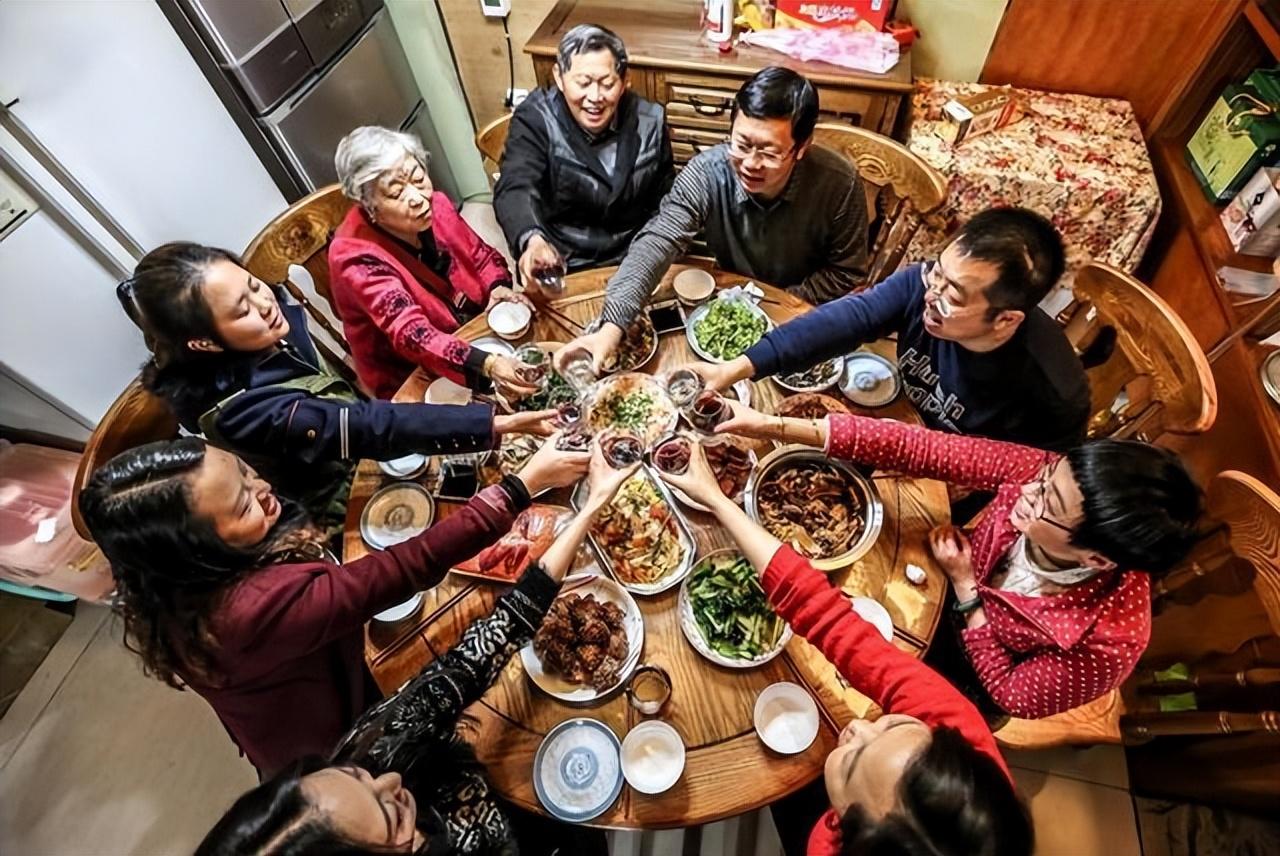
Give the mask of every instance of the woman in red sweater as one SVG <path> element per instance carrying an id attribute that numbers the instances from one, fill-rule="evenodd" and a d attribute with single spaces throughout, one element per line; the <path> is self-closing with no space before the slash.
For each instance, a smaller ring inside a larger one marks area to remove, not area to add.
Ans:
<path id="1" fill-rule="evenodd" d="M 554 442 L 545 443 L 518 475 L 482 491 L 464 507 L 407 542 L 341 565 L 324 551 L 324 537 L 292 502 L 281 498 L 240 459 L 195 437 L 142 445 L 117 456 L 95 471 L 80 498 L 81 512 L 116 579 L 128 646 L 140 654 L 145 671 L 177 688 L 192 687 L 210 703 L 235 742 L 264 777 L 306 754 L 326 752 L 380 695 L 363 661 L 363 625 L 375 614 L 439 583 L 450 568 L 505 535 L 533 492 L 572 483 L 586 471 L 588 454 L 557 452 Z"/>
<path id="2" fill-rule="evenodd" d="M 428 157 L 419 139 L 409 134 L 371 126 L 355 129 L 339 143 L 334 161 L 344 194 L 356 202 L 334 234 L 329 250 L 332 297 L 354 357 L 359 380 L 375 398 L 390 399 L 416 366 L 473 389 L 490 379 L 506 396 L 519 397 L 537 391 L 517 376 L 515 360 L 478 349 L 453 334 L 462 324 L 498 301 L 529 302 L 513 291 L 505 260 L 466 224 L 445 194 L 435 191 L 427 172 Z"/>
<path id="3" fill-rule="evenodd" d="M 804 558 L 759 526 L 722 493 L 699 447 L 685 475 L 661 477 L 711 509 L 761 576 L 762 587 L 777 612 L 794 631 L 819 649 L 853 687 L 875 701 L 885 713 L 875 721 L 854 720 L 840 733 L 839 744 L 825 761 L 823 779 L 830 806 L 809 835 L 809 856 L 844 854 L 963 854 L 970 856 L 1029 856 L 1033 848 L 1033 832 L 1026 811 L 1016 796 L 1007 768 L 981 715 L 959 692 L 927 666 L 884 641 L 875 628 L 852 611 L 850 601 Z"/>
<path id="4" fill-rule="evenodd" d="M 1150 575 L 1163 573 L 1183 558 L 1194 542 L 1201 510 L 1200 491 L 1173 453 L 1137 441 L 1090 441 L 1062 455 L 1010 443 L 941 432 L 888 420 L 837 414 L 823 420 L 779 419 L 730 403 L 736 415 L 716 430 L 824 448 L 830 456 L 885 469 L 996 493 L 968 537 L 949 526 L 932 534 L 929 545 L 952 582 L 957 600 L 954 609 L 963 616 L 962 645 L 985 691 L 1002 710 L 1022 718 L 1039 718 L 1077 707 L 1119 686 L 1132 670 L 1148 642 L 1150 630 Z"/>

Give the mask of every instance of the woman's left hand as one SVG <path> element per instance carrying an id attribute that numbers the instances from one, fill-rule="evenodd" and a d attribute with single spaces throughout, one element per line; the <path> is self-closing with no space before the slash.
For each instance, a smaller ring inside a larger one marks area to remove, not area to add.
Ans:
<path id="1" fill-rule="evenodd" d="M 546 410 L 494 415 L 494 430 L 497 435 L 522 433 L 543 437 L 550 437 L 556 430 L 555 421 L 558 415 L 557 410 L 553 409 Z"/>
<path id="2" fill-rule="evenodd" d="M 520 378 L 517 362 L 511 357 L 499 354 L 491 357 L 491 362 L 488 368 L 488 377 L 493 381 L 496 391 L 510 403 L 534 394 L 538 392 L 538 387 Z"/>
<path id="3" fill-rule="evenodd" d="M 929 547 L 935 559 L 950 579 L 959 599 L 968 600 L 976 596 L 976 581 L 972 558 L 971 542 L 961 529 L 950 525 L 945 525 L 934 528 L 928 536 Z"/>
<path id="4" fill-rule="evenodd" d="M 491 290 L 489 297 L 489 301 L 486 307 L 486 312 L 500 302 L 513 302 L 525 305 L 531 312 L 535 312 L 535 307 L 525 295 L 516 291 L 512 288 L 508 286 L 497 286 Z"/>

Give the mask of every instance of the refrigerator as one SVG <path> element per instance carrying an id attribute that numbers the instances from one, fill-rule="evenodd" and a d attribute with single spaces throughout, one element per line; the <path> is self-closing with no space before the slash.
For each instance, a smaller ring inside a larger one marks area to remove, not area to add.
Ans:
<path id="1" fill-rule="evenodd" d="M 413 132 L 433 154 L 429 170 L 434 184 L 453 198 L 459 198 L 455 177 L 445 158 L 437 156 L 443 149 L 382 0 L 159 0 L 160 6 L 285 198 L 291 202 L 337 180 L 332 157 L 341 138 L 360 125 L 380 125 Z"/>

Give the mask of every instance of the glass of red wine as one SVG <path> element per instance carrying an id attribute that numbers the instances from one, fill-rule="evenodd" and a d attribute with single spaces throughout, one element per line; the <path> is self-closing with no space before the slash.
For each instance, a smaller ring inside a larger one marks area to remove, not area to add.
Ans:
<path id="1" fill-rule="evenodd" d="M 654 449 L 652 455 L 654 465 L 661 471 L 674 475 L 681 475 L 687 471 L 692 453 L 692 445 L 687 438 L 675 435 L 662 439 Z"/>
<path id="2" fill-rule="evenodd" d="M 516 371 L 520 379 L 536 387 L 540 392 L 546 390 L 551 362 L 550 354 L 540 346 L 532 344 L 528 344 L 517 349 L 514 355 L 518 365 Z"/>
<path id="3" fill-rule="evenodd" d="M 608 433 L 601 438 L 601 451 L 606 461 L 616 469 L 623 469 L 640 461 L 644 453 L 644 446 L 640 437 L 633 432 L 622 430 L 615 430 Z"/>
<path id="4" fill-rule="evenodd" d="M 711 434 L 716 426 L 730 417 L 731 413 L 727 403 L 723 397 L 711 390 L 703 390 L 693 401 L 686 411 L 686 417 L 694 428 L 704 433 Z"/>

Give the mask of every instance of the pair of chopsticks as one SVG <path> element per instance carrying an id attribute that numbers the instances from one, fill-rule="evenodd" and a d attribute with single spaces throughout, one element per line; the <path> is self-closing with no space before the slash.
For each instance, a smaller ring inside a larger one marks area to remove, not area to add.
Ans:
<path id="1" fill-rule="evenodd" d="M 543 309 L 551 319 L 571 334 L 575 336 L 585 333 L 585 327 L 557 310 L 548 304 L 543 306 Z"/>

